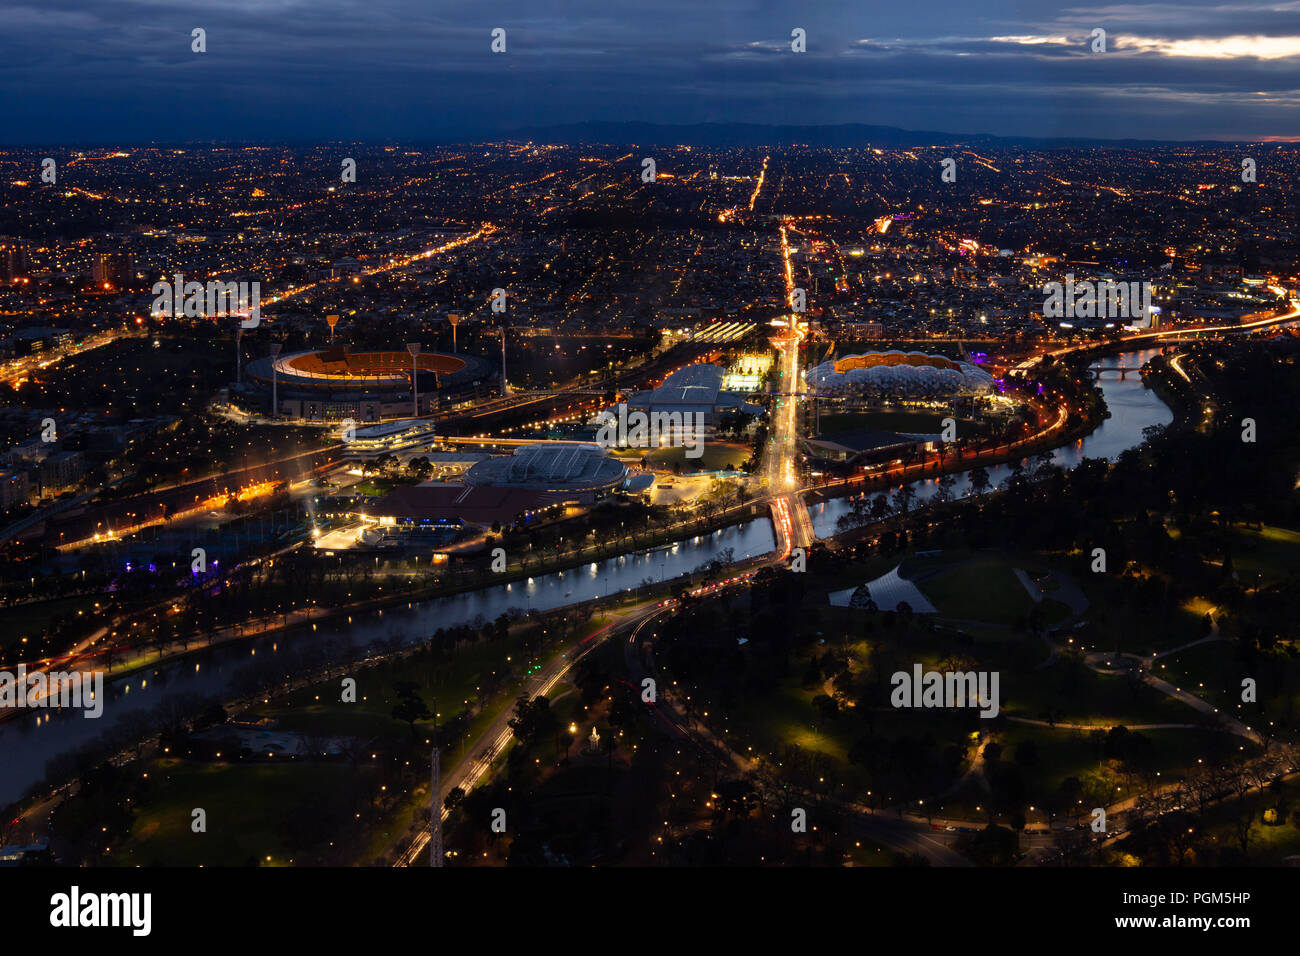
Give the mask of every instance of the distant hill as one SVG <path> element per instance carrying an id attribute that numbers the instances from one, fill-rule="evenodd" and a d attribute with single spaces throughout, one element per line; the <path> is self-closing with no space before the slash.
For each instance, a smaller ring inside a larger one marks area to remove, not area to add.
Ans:
<path id="1" fill-rule="evenodd" d="M 563 144 L 676 145 L 723 147 L 750 147 L 796 145 L 827 147 L 909 147 L 965 144 L 998 147 L 1060 148 L 1103 147 L 1119 148 L 1164 145 L 1231 146 L 1225 141 L 1174 141 L 1088 138 L 1006 137 L 987 134 L 967 134 L 860 124 L 805 126 L 738 123 L 660 124 L 638 122 L 586 122 L 517 129 L 506 134 L 504 138 Z"/>

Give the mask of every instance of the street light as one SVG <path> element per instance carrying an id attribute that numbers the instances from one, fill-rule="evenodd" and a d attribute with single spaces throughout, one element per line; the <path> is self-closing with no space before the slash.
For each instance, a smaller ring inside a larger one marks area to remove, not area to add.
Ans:
<path id="1" fill-rule="evenodd" d="M 412 379 L 413 401 L 413 416 L 418 417 L 418 395 L 417 372 L 417 357 L 422 349 L 420 343 L 407 343 L 406 348 L 412 358 Z"/>

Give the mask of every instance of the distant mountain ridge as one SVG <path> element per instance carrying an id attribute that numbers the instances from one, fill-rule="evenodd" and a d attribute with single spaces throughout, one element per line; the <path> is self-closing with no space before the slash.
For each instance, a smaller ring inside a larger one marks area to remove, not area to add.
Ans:
<path id="1" fill-rule="evenodd" d="M 1176 140 L 1113 139 L 1078 137 L 1018 137 L 905 129 L 889 126 L 858 124 L 826 125 L 773 125 L 741 123 L 658 124 L 642 122 L 588 121 L 517 129 L 504 134 L 504 138 L 566 144 L 681 145 L 722 147 L 804 145 L 835 148 L 854 147 L 913 147 L 967 144 L 995 147 L 1067 148 L 1090 147 L 1187 146 L 1191 145 L 1220 146 L 1234 145 L 1233 141 L 1211 140 L 1186 141 Z"/>

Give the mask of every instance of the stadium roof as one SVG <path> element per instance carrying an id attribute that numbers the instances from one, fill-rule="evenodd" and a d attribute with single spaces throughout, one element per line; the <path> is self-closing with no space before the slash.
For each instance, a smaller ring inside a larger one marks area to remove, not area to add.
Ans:
<path id="1" fill-rule="evenodd" d="M 426 420 L 411 418 L 406 418 L 360 428 L 355 431 L 355 438 L 381 438 L 400 433 L 410 428 L 420 426 L 431 429 L 434 427 L 434 423 Z"/>
<path id="2" fill-rule="evenodd" d="M 934 396 L 990 392 L 994 384 L 992 376 L 975 365 L 917 352 L 907 353 L 892 351 L 856 356 L 847 356 L 837 361 L 825 362 L 807 371 L 805 379 L 809 386 L 820 393 L 882 393 L 919 396 Z"/>
<path id="3" fill-rule="evenodd" d="M 748 405 L 739 393 L 721 390 L 725 372 L 720 366 L 708 363 L 698 363 L 682 367 L 667 377 L 660 387 L 635 393 L 626 400 L 629 408 L 669 408 L 675 411 L 697 411 L 711 412 L 718 408 L 738 408 L 750 414 L 761 412 L 760 407 Z"/>
<path id="4" fill-rule="evenodd" d="M 477 485 L 486 484 L 521 487 L 576 490 L 593 489 L 611 486 L 621 481 L 626 476 L 626 466 L 608 455 L 600 444 L 554 442 L 522 446 L 512 456 L 491 458 L 472 467 L 465 477 L 467 482 Z"/>
<path id="5" fill-rule="evenodd" d="M 497 521 L 507 525 L 520 516 L 557 503 L 555 497 L 544 492 L 518 488 L 475 487 L 448 483 L 429 483 L 398 488 L 366 509 L 372 517 L 389 517 L 400 522 L 447 522 L 458 521 L 485 526 Z"/>

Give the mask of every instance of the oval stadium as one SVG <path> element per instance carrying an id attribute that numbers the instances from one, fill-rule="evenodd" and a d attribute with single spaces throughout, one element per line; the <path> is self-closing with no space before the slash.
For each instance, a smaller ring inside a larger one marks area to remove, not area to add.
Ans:
<path id="1" fill-rule="evenodd" d="M 352 417 L 361 422 L 411 414 L 412 357 L 406 350 L 353 351 L 341 346 L 254 359 L 244 368 L 248 383 L 264 393 L 269 405 L 273 383 L 280 407 L 277 413 L 310 420 Z M 491 381 L 495 373 L 493 364 L 471 355 L 425 352 L 416 356 L 417 382 L 421 413 L 435 410 L 440 401 Z"/>
<path id="2" fill-rule="evenodd" d="M 919 352 L 886 351 L 847 356 L 823 363 L 807 371 L 805 378 L 810 390 L 821 394 L 881 397 L 897 396 L 901 397 L 936 398 L 958 395 L 988 394 L 994 391 L 994 378 L 974 364 Z"/>

